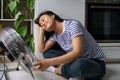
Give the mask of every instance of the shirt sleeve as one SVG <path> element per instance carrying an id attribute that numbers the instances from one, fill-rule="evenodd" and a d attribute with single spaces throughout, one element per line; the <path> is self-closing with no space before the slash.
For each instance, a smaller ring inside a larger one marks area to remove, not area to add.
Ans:
<path id="1" fill-rule="evenodd" d="M 54 33 L 49 39 L 55 42 L 56 42 L 55 35 Z"/>
<path id="2" fill-rule="evenodd" d="M 73 21 L 70 26 L 69 31 L 72 39 L 77 36 L 79 35 L 83 35 L 83 28 L 82 24 L 78 21 Z"/>

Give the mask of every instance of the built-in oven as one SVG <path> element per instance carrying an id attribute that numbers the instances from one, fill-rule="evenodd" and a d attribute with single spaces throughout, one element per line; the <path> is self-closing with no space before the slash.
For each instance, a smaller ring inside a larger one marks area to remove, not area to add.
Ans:
<path id="1" fill-rule="evenodd" d="M 85 5 L 86 9 L 86 20 L 85 18 L 86 22 L 85 20 L 87 30 L 88 30 L 97 41 L 97 42 L 102 43 L 120 43 L 120 0 L 86 0 L 86 7 Z"/>

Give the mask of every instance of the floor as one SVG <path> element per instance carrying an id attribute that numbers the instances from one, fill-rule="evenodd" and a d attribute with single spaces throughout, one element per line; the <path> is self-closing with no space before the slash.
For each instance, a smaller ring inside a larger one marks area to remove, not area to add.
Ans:
<path id="1" fill-rule="evenodd" d="M 34 79 L 32 78 L 30 74 L 24 71 L 23 70 L 20 66 L 19 70 L 20 68 L 20 71 L 16 71 L 16 68 L 18 64 L 16 63 L 7 63 L 7 67 L 9 68 L 10 72 L 7 73 L 7 80 L 67 80 L 68 79 L 63 78 L 63 77 L 50 72 L 44 71 L 45 72 L 35 71 L 37 72 L 34 71 L 33 73 L 35 77 Z M 107 63 L 107 71 L 103 79 L 104 80 L 120 80 L 120 64 L 118 61 L 117 63 L 113 62 L 114 63 Z M 3 65 L 1 63 L 0 66 L 0 70 L 4 69 Z M 1 78 L 1 74 L 4 72 L 0 71 L 0 76 Z M 5 78 L 6 77 L 2 78 L 2 80 L 6 80 Z M 39 54 L 38 57 L 41 57 Z M 115 56 L 118 57 L 120 56 Z"/>
<path id="2" fill-rule="evenodd" d="M 68 80 L 60 76 L 50 72 L 44 71 L 45 72 L 35 71 L 33 73 L 35 78 L 33 79 L 30 74 L 22 70 L 22 68 L 20 68 L 20 71 L 16 71 L 15 69 L 17 65 L 18 64 L 12 63 L 13 64 L 8 64 L 9 69 L 13 70 L 7 73 L 7 80 Z M 104 77 L 103 80 L 120 80 L 120 64 L 116 63 L 112 64 L 107 64 L 107 72 Z M 0 69 L 4 68 L 2 67 L 4 66 L 0 66 Z M 4 77 L 2 80 L 6 80 Z M 14 68 L 13 66 L 14 64 Z"/>
<path id="3" fill-rule="evenodd" d="M 4 80 L 66 80 L 68 80 L 59 75 L 57 75 L 53 73 L 46 71 L 43 72 L 39 71 L 33 71 L 34 77 L 34 78 L 28 73 L 24 71 L 20 66 L 19 69 L 21 70 L 17 71 L 16 69 L 17 65 L 17 63 L 9 63 L 11 64 L 7 63 L 8 69 L 9 67 L 9 72 L 7 72 L 7 74 L 6 79 L 5 78 L 5 77 L 1 79 Z M 3 65 L 0 64 L 0 69 L 3 69 Z M 1 75 L 1 74 L 4 72 L 1 71 L 0 77 Z"/>
<path id="4" fill-rule="evenodd" d="M 111 64 L 107 64 L 106 68 L 107 66 L 107 70 L 105 76 L 104 75 L 103 80 L 120 80 L 120 63 L 109 63 Z"/>

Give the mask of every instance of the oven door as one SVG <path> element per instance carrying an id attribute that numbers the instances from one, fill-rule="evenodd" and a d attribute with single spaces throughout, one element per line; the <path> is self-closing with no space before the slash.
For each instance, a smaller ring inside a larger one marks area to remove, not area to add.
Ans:
<path id="1" fill-rule="evenodd" d="M 87 13 L 86 17 L 87 21 L 87 28 L 88 30 L 92 35 L 98 42 L 120 42 L 120 5 L 114 4 L 89 4 L 87 7 Z"/>

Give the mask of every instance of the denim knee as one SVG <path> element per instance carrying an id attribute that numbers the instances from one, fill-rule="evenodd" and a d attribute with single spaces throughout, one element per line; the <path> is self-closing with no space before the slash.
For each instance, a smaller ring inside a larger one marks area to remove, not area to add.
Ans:
<path id="1" fill-rule="evenodd" d="M 79 77 L 90 78 L 94 79 L 92 78 L 103 77 L 101 75 L 105 74 L 103 72 L 105 71 L 101 68 L 104 68 L 100 66 L 103 64 L 100 64 L 95 61 L 88 59 L 84 58 L 80 58 L 78 59 L 77 59 L 74 61 L 70 63 L 68 63 L 62 66 L 61 72 L 62 70 L 62 75 L 67 78 L 72 77 Z"/>
<path id="2" fill-rule="evenodd" d="M 83 63 L 81 67 L 81 74 L 84 78 L 88 78 L 93 80 L 97 79 L 97 80 L 102 78 L 105 73 L 105 66 L 104 61 L 103 61 L 96 59 L 83 59 L 82 62 Z"/>
<path id="3" fill-rule="evenodd" d="M 81 69 L 80 65 L 81 67 L 80 59 L 76 59 L 76 60 L 70 63 L 64 64 L 62 67 L 61 72 L 62 70 L 62 75 L 67 78 L 74 77 L 81 77 Z"/>

